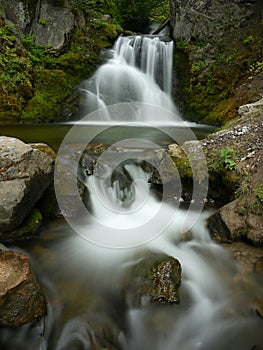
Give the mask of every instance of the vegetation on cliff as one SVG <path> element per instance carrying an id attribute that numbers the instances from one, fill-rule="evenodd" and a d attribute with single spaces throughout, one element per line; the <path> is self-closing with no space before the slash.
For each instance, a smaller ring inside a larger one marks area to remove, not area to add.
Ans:
<path id="1" fill-rule="evenodd" d="M 155 20 L 162 20 L 164 15 L 167 16 L 169 6 L 167 1 L 157 2 L 153 0 L 149 2 L 145 1 L 134 1 L 127 7 L 126 0 L 97 1 L 93 0 L 73 0 L 47 1 L 50 6 L 65 8 L 74 18 L 73 28 L 66 35 L 65 41 L 62 48 L 57 49 L 47 44 L 43 46 L 37 43 L 32 24 L 28 24 L 23 31 L 17 23 L 13 23 L 5 18 L 5 10 L 6 4 L 1 0 L 0 19 L 0 65 L 1 69 L 0 84 L 0 122 L 25 122 L 29 121 L 48 122 L 74 115 L 77 103 L 74 99 L 74 90 L 82 79 L 88 78 L 95 70 L 101 59 L 103 50 L 112 46 L 114 41 L 123 31 L 122 27 L 131 30 L 142 30 L 148 27 L 150 15 Z M 32 15 L 31 23 L 37 19 L 37 25 L 46 29 L 48 20 L 36 13 L 36 5 L 34 1 L 24 1 L 25 6 Z"/>
<path id="2" fill-rule="evenodd" d="M 175 56 L 179 89 L 180 91 L 177 95 L 184 104 L 184 113 L 191 119 L 217 125 L 221 125 L 238 116 L 237 110 L 240 105 L 254 102 L 260 98 L 262 92 L 263 70 L 262 52 L 263 42 L 263 23 L 259 9 L 261 1 L 254 1 L 253 6 L 245 3 L 234 2 L 233 5 L 227 4 L 221 7 L 220 2 L 211 3 L 207 1 L 190 1 L 188 5 L 179 5 L 181 1 L 171 1 L 177 7 L 173 18 L 174 28 L 173 35 L 175 39 Z"/>

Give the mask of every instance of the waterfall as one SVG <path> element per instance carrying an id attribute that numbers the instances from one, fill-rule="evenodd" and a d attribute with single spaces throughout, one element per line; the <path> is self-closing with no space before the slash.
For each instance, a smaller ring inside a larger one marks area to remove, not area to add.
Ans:
<path id="1" fill-rule="evenodd" d="M 94 160 L 85 147 L 95 135 L 90 125 L 77 124 L 64 139 L 58 152 L 54 183 L 58 202 L 62 212 L 71 213 L 65 220 L 45 223 L 38 238 L 22 247 L 31 257 L 48 299 L 48 314 L 43 320 L 14 329 L 0 329 L 0 350 L 78 350 L 82 349 L 155 350 L 260 350 L 262 343 L 262 322 L 251 308 L 251 302 L 260 295 L 259 285 L 251 271 L 251 279 L 245 283 L 236 279 L 237 269 L 231 257 L 223 248 L 212 241 L 206 226 L 206 220 L 212 213 L 207 210 L 203 211 L 203 187 L 197 185 L 206 182 L 197 176 L 193 184 L 193 193 L 188 208 L 182 206 L 180 174 L 175 173 L 173 181 L 163 182 L 163 198 L 153 190 L 149 182 L 154 167 L 162 175 L 158 165 L 163 159 L 163 148 L 148 139 L 145 129 L 141 140 L 136 129 L 136 138 L 127 137 L 120 131 L 121 141 L 114 142 Z M 113 125 L 118 121 L 147 121 L 170 122 L 178 113 L 171 98 L 172 58 L 173 44 L 151 36 L 119 37 L 112 51 L 112 57 L 98 69 L 94 76 L 83 83 L 82 90 L 87 100 L 87 113 L 103 122 L 108 121 Z M 127 273 L 126 268 L 155 253 L 173 257 L 179 261 L 182 267 L 182 280 L 179 290 L 181 302 L 177 305 L 163 305 L 142 300 L 142 306 L 137 308 L 129 303 L 120 296 Z M 195 140 L 192 145 L 200 148 L 189 127 L 185 135 L 180 128 L 174 140 L 180 145 L 186 140 Z M 198 155 L 191 147 L 191 154 L 186 152 L 192 166 Z M 200 174 L 206 178 L 203 168 L 197 163 Z M 164 162 L 163 168 L 169 172 L 169 163 Z M 86 194 L 89 202 L 82 200 Z M 106 137 L 102 143 L 110 143 Z M 96 144 L 98 152 L 102 144 Z M 123 104 L 126 108 L 116 108 Z"/>
<path id="2" fill-rule="evenodd" d="M 172 84 L 173 50 L 173 41 L 165 41 L 156 36 L 138 36 L 133 37 L 119 37 L 114 46 L 111 52 L 112 57 L 103 65 L 98 69 L 93 77 L 83 82 L 81 89 L 86 97 L 86 114 L 90 113 L 100 108 L 106 108 L 105 113 L 100 114 L 99 118 L 103 120 L 124 121 L 151 121 L 152 117 L 148 115 L 145 111 L 138 108 L 132 113 L 128 113 L 120 116 L 108 111 L 106 107 L 120 103 L 127 103 L 134 102 L 153 105 L 164 108 L 177 115 L 178 112 L 171 98 Z M 166 114 L 164 117 L 159 115 L 159 120 L 174 119 Z M 98 118 L 98 113 L 95 117 Z"/>

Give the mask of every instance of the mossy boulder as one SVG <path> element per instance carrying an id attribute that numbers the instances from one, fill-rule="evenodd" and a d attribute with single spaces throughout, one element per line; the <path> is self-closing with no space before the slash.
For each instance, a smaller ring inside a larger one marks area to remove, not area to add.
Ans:
<path id="1" fill-rule="evenodd" d="M 38 209 L 34 208 L 25 218 L 21 224 L 16 228 L 12 230 L 6 232 L 0 233 L 0 238 L 1 242 L 7 242 L 35 238 L 37 235 L 41 226 L 43 219 L 42 214 Z"/>
<path id="2" fill-rule="evenodd" d="M 123 280 L 121 288 L 124 300 L 130 306 L 137 307 L 147 300 L 153 303 L 159 303 L 178 304 L 180 300 L 178 289 L 181 282 L 181 266 L 178 260 L 162 254 L 150 253 L 147 254 L 130 267 L 125 270 L 125 276 Z"/>
<path id="3" fill-rule="evenodd" d="M 10 240 L 30 236 L 30 232 L 33 237 L 41 222 L 41 214 L 37 211 L 30 212 L 41 197 L 44 191 L 51 182 L 53 178 L 54 160 L 50 155 L 36 148 L 34 148 L 18 139 L 2 136 L 0 139 L 0 191 L 1 195 L 0 208 L 0 240 Z M 23 222 L 25 227 L 18 228 Z"/>

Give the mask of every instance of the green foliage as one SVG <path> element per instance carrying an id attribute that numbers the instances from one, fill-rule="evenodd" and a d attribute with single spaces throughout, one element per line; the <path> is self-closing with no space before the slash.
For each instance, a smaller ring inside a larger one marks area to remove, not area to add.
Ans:
<path id="1" fill-rule="evenodd" d="M 257 61 L 257 62 L 250 65 L 249 70 L 251 73 L 256 74 L 260 74 L 258 73 L 263 72 L 263 61 Z"/>
<path id="2" fill-rule="evenodd" d="M 54 53 L 52 53 L 52 51 L 51 47 L 44 47 L 39 45 L 35 43 L 35 36 L 33 35 L 26 35 L 21 39 L 22 43 L 26 50 L 27 50 L 32 62 L 35 64 L 42 66 L 51 66 L 55 67 L 56 65 L 56 57 Z"/>
<path id="3" fill-rule="evenodd" d="M 201 61 L 197 61 L 195 65 L 192 65 L 191 69 L 192 73 L 197 72 L 203 71 L 206 67 L 206 66 L 205 62 Z"/>
<path id="4" fill-rule="evenodd" d="M 243 40 L 243 44 L 246 45 L 250 44 L 254 39 L 253 35 L 250 35 Z"/>
<path id="5" fill-rule="evenodd" d="M 35 93 L 33 97 L 27 104 L 22 114 L 22 119 L 25 120 L 31 119 L 42 122 L 47 121 L 53 121 L 56 117 L 59 111 L 60 106 L 62 102 L 71 92 L 72 85 L 67 81 L 66 73 L 60 70 L 45 70 L 43 69 L 37 73 L 37 84 L 35 88 Z"/>
<path id="6" fill-rule="evenodd" d="M 176 42 L 176 48 L 180 49 L 181 50 L 186 50 L 190 48 L 190 44 L 188 42 L 181 40 L 177 41 Z"/>
<path id="7" fill-rule="evenodd" d="M 158 23 L 161 23 L 170 17 L 170 8 L 169 1 L 165 0 L 160 0 L 162 1 L 155 1 L 153 5 L 153 7 L 150 14 L 150 21 Z"/>
<path id="8" fill-rule="evenodd" d="M 220 158 L 222 165 L 226 168 L 224 169 L 231 170 L 235 170 L 237 167 L 237 165 L 235 161 L 234 162 L 235 150 L 232 148 L 222 148 L 220 154 Z"/>
<path id="9" fill-rule="evenodd" d="M 222 148 L 219 155 L 217 154 L 215 155 L 209 165 L 209 168 L 214 172 L 219 172 L 223 169 L 229 170 L 230 171 L 235 170 L 237 169 L 237 165 L 234 159 L 236 151 L 232 148 Z"/>
<path id="10" fill-rule="evenodd" d="M 134 31 L 143 33 L 147 32 L 150 20 L 151 13 L 156 6 L 156 2 L 153 0 L 116 0 L 116 4 L 118 9 L 118 15 L 121 25 L 126 29 Z"/>
<path id="11" fill-rule="evenodd" d="M 263 184 L 261 184 L 254 189 L 254 193 L 256 194 L 257 198 L 260 202 L 261 203 L 263 203 Z"/>

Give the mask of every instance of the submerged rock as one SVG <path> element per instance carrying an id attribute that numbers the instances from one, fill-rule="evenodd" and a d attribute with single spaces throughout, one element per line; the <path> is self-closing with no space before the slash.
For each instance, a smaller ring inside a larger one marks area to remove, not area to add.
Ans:
<path id="1" fill-rule="evenodd" d="M 30 265 L 28 257 L 20 253 L 9 250 L 0 249 L 0 327 L 18 327 L 25 323 L 30 322 L 46 314 L 46 300 L 39 283 Z"/>
<path id="2" fill-rule="evenodd" d="M 1 200 L 0 205 L 0 240 L 2 241 L 16 238 L 15 233 L 12 238 L 8 232 L 12 231 L 19 226 L 30 212 L 42 195 L 44 191 L 51 182 L 53 178 L 54 158 L 47 154 L 47 152 L 41 151 L 17 139 L 3 136 L 0 139 L 0 196 Z"/>
<path id="3" fill-rule="evenodd" d="M 178 290 L 181 282 L 181 266 L 178 260 L 177 260 L 172 257 L 160 254 L 153 254 L 153 255 L 140 259 L 139 261 L 127 269 L 122 289 L 126 303 L 132 307 L 141 306 L 145 301 L 173 304 L 179 304 L 180 299 Z"/>

